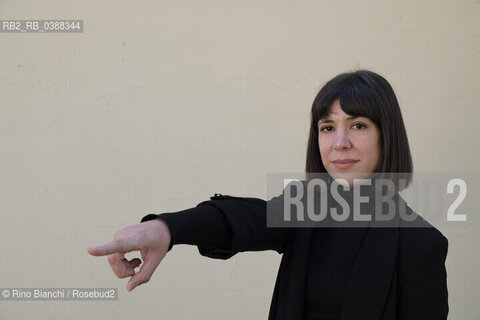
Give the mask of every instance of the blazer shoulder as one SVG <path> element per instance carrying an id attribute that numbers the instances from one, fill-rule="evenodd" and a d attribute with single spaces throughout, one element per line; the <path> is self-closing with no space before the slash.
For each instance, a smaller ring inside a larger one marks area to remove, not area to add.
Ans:
<path id="1" fill-rule="evenodd" d="M 400 250 L 405 252 L 405 255 L 412 256 L 416 256 L 421 254 L 429 250 L 440 250 L 448 248 L 448 240 L 436 227 L 431 226 L 429 227 L 406 227 L 400 228 L 400 235 L 399 239 L 400 243 Z"/>
<path id="2" fill-rule="evenodd" d="M 400 246 L 408 249 L 413 252 L 418 251 L 414 248 L 421 249 L 427 246 L 444 244 L 448 244 L 447 238 L 436 228 L 434 226 L 413 210 L 405 202 L 406 215 L 410 217 L 410 221 L 400 220 L 399 228 L 400 234 Z M 399 197 L 399 201 L 404 201 L 403 198 Z"/>
<path id="3" fill-rule="evenodd" d="M 408 214 L 416 219 L 411 222 L 401 222 L 399 226 L 400 236 L 400 245 L 411 250 L 415 248 L 421 249 L 428 246 L 443 245 L 441 244 L 447 245 L 449 240 L 436 228 L 421 216 L 407 206 L 407 214 Z"/>

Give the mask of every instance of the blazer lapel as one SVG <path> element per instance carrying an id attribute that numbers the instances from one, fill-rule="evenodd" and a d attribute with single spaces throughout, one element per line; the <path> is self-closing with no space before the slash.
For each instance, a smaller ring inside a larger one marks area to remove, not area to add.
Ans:
<path id="1" fill-rule="evenodd" d="M 399 232 L 398 228 L 390 227 L 379 228 L 371 227 L 368 232 L 355 263 L 346 288 L 342 308 L 342 320 L 367 319 L 372 320 L 381 319 L 382 314 L 388 295 L 396 263 Z"/>
<path id="2" fill-rule="evenodd" d="M 342 320 L 348 320 L 367 319 L 372 320 L 381 319 L 382 314 L 388 295 L 396 263 L 399 232 L 397 228 L 391 227 L 380 228 L 376 227 L 370 227 L 355 263 L 345 291 L 342 307 Z M 278 306 L 279 319 L 303 319 L 304 313 L 306 275 L 312 235 L 314 228 L 304 228 L 296 234 L 295 250 L 288 261 L 289 266 L 284 266 L 283 280 L 280 284 Z"/>
<path id="3" fill-rule="evenodd" d="M 390 223 L 390 227 L 380 227 L 374 223 L 370 226 L 349 278 L 343 298 L 341 320 L 353 320 L 362 319 L 377 320 L 381 319 L 382 315 L 389 293 L 397 260 L 398 242 L 399 244 L 398 216 L 395 216 L 394 221 Z M 308 260 L 312 235 L 314 228 L 301 228 L 297 230 L 294 242 L 288 256 L 283 256 L 279 281 L 276 285 L 272 307 L 269 319 L 304 319 L 305 294 Z M 401 200 L 397 196 L 396 201 Z"/>

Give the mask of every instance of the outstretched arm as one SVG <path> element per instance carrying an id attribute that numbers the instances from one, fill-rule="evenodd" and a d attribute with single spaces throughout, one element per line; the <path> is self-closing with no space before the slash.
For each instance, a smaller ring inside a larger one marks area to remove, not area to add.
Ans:
<path id="1" fill-rule="evenodd" d="M 148 282 L 156 268 L 174 244 L 189 244 L 198 246 L 200 254 L 213 258 L 227 259 L 239 252 L 246 251 L 275 250 L 279 253 L 283 252 L 292 229 L 282 228 L 267 228 L 267 201 L 255 198 L 246 198 L 216 195 L 211 200 L 200 203 L 197 207 L 173 213 L 151 214 L 144 217 L 142 223 L 124 228 L 116 232 L 113 241 L 102 246 L 87 248 L 90 254 L 96 256 L 103 256 L 108 255 L 108 261 L 114 273 L 120 278 L 131 277 L 127 285 L 127 290 L 131 291 L 138 285 Z M 140 251 L 144 263 L 136 274 L 134 269 L 143 263 L 139 258 L 127 260 L 123 254 L 133 251 Z M 282 204 L 282 196 L 269 200 L 270 204 Z"/>

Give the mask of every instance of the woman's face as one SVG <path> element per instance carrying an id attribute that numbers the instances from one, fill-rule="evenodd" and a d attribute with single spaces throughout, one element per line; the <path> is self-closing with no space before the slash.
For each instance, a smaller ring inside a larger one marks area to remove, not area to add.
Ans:
<path id="1" fill-rule="evenodd" d="M 330 107 L 329 114 L 319 120 L 318 125 L 319 134 L 318 143 L 323 164 L 329 174 L 335 179 L 346 179 L 350 185 L 353 184 L 353 179 L 360 179 L 369 177 L 377 168 L 379 164 L 381 152 L 381 135 L 378 128 L 369 118 L 363 117 L 354 117 L 344 112 L 341 108 L 338 98 Z"/>

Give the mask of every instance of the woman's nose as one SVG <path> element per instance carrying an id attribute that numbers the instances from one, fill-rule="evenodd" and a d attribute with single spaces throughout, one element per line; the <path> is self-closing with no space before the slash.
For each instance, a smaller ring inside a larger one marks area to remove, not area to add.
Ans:
<path id="1" fill-rule="evenodd" d="M 334 146 L 335 150 L 342 150 L 347 149 L 351 147 L 350 140 L 346 131 L 342 130 L 337 130 L 337 134 L 335 138 L 335 141 Z"/>

